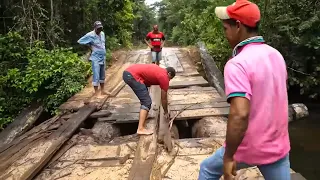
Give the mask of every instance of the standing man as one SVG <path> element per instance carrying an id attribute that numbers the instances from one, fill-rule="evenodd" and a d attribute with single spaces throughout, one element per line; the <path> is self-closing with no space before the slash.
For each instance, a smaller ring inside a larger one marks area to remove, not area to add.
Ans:
<path id="1" fill-rule="evenodd" d="M 152 63 L 154 64 L 156 63 L 159 67 L 159 63 L 161 59 L 161 52 L 165 42 L 165 37 L 163 33 L 158 30 L 158 25 L 154 25 L 153 27 L 153 31 L 149 32 L 146 37 L 145 41 L 147 45 L 151 48 L 152 56 Z M 150 39 L 151 43 L 149 44 L 148 40 L 149 41 Z"/>
<path id="2" fill-rule="evenodd" d="M 154 133 L 145 129 L 145 120 L 147 119 L 148 113 L 152 105 L 152 101 L 148 91 L 148 87 L 152 85 L 159 85 L 161 89 L 161 98 L 162 106 L 164 110 L 166 119 L 168 122 L 169 118 L 168 109 L 167 92 L 169 88 L 169 82 L 175 75 L 175 69 L 171 67 L 167 67 L 166 69 L 162 68 L 157 65 L 153 64 L 134 64 L 129 67 L 124 71 L 123 75 L 123 79 L 132 89 L 140 101 L 141 105 L 140 113 L 139 118 L 139 123 L 138 127 L 137 134 L 144 135 L 149 135 Z"/>
<path id="3" fill-rule="evenodd" d="M 101 94 L 103 95 L 110 94 L 110 93 L 104 91 L 105 75 L 106 61 L 105 63 L 106 58 L 105 37 L 102 24 L 99 20 L 94 23 L 94 30 L 88 33 L 79 39 L 78 42 L 79 44 L 86 45 L 90 48 L 91 52 L 89 59 L 91 61 L 93 74 L 93 81 L 92 83 L 94 87 L 94 91 L 95 91 L 94 95 L 98 95 L 98 88 L 100 83 L 101 90 Z"/>
<path id="4" fill-rule="evenodd" d="M 227 126 L 226 143 L 211 156 L 203 161 L 200 166 L 199 180 L 218 180 L 223 174 L 225 180 L 231 180 L 235 174 L 236 170 L 253 166 L 257 166 L 266 180 L 290 180 L 290 166 L 289 157 L 290 145 L 288 131 L 288 109 L 287 84 L 287 76 L 286 65 L 283 56 L 275 49 L 264 43 L 264 38 L 258 35 L 258 26 L 260 19 L 260 12 L 257 5 L 246 0 L 238 0 L 233 4 L 226 7 L 216 7 L 215 12 L 216 16 L 222 21 L 226 38 L 233 49 L 232 57 L 227 63 L 224 70 L 224 76 L 226 95 L 230 104 L 230 111 Z"/>

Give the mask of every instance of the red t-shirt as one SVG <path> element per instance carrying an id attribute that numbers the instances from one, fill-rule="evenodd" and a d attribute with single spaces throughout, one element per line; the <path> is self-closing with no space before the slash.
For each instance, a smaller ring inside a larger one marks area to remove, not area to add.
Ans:
<path id="1" fill-rule="evenodd" d="M 159 31 L 158 33 L 155 33 L 152 31 L 148 33 L 146 37 L 147 42 L 149 40 L 151 40 L 151 44 L 154 48 L 150 50 L 153 51 L 160 52 L 161 50 L 161 41 L 162 39 L 164 42 L 165 38 L 165 37 L 163 33 Z"/>
<path id="2" fill-rule="evenodd" d="M 169 79 L 168 74 L 166 69 L 162 68 L 157 65 L 153 64 L 134 64 L 127 68 L 126 71 L 130 72 L 135 79 L 137 81 L 148 86 L 155 85 L 159 85 L 162 90 L 167 91 L 169 88 Z"/>

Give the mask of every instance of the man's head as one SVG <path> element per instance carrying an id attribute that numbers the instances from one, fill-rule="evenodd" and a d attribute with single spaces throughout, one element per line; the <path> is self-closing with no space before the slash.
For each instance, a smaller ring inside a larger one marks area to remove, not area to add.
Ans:
<path id="1" fill-rule="evenodd" d="M 174 78 L 176 74 L 176 72 L 174 68 L 172 67 L 167 67 L 166 69 L 168 73 L 168 75 L 170 79 L 170 80 Z"/>
<path id="2" fill-rule="evenodd" d="M 226 7 L 216 7 L 215 12 L 216 16 L 223 21 L 223 25 L 226 37 L 230 44 L 233 49 L 236 45 L 240 42 L 250 37 L 257 35 L 258 31 L 258 27 L 260 19 L 260 11 L 257 5 L 247 0 L 236 0 L 236 2 Z"/>
<path id="3" fill-rule="evenodd" d="M 158 32 L 158 25 L 154 25 L 153 27 L 153 31 L 156 32 Z"/>
<path id="4" fill-rule="evenodd" d="M 100 33 L 103 29 L 102 23 L 100 21 L 96 21 L 94 24 L 94 29 L 96 33 L 96 34 L 100 34 Z"/>

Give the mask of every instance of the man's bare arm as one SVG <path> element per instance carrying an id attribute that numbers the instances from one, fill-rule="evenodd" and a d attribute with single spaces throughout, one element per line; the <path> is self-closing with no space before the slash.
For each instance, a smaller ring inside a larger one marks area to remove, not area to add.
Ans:
<path id="1" fill-rule="evenodd" d="M 165 40 L 163 40 L 161 46 L 162 47 L 164 47 L 165 43 Z"/>
<path id="2" fill-rule="evenodd" d="M 151 44 L 149 44 L 148 40 L 144 39 L 146 40 L 144 40 L 147 45 L 151 48 L 152 48 Z"/>
<path id="3" fill-rule="evenodd" d="M 233 157 L 238 147 L 241 143 L 242 141 L 248 126 L 248 120 L 250 109 L 250 102 L 247 98 L 243 97 L 232 97 L 230 101 L 231 101 L 230 106 L 230 111 L 227 126 L 226 145 L 226 149 L 224 157 L 226 158 L 233 159 Z"/>
<path id="4" fill-rule="evenodd" d="M 161 90 L 161 99 L 163 110 L 164 108 L 164 113 L 167 114 L 168 112 L 168 103 L 167 96 L 167 92 L 163 90 Z"/>

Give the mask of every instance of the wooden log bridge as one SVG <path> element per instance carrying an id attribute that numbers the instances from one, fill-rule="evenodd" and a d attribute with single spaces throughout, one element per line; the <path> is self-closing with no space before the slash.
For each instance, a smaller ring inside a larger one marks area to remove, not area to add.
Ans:
<path id="1" fill-rule="evenodd" d="M 0 147 L 0 180 L 11 179 L 27 180 L 31 179 L 42 180 L 52 179 L 67 180 L 90 179 L 105 180 L 158 180 L 162 179 L 181 180 L 197 180 L 201 161 L 210 155 L 225 141 L 226 119 L 229 113 L 229 106 L 224 95 L 222 77 L 212 58 L 207 53 L 204 46 L 201 46 L 194 55 L 187 48 L 164 48 L 160 67 L 173 66 L 177 71 L 176 76 L 170 83 L 168 94 L 170 116 L 174 118 L 171 125 L 171 132 L 168 127 L 170 123 L 163 121 L 164 115 L 160 99 L 160 89 L 157 85 L 150 88 L 150 95 L 153 102 L 146 125 L 148 129 L 155 131 L 152 135 L 137 136 L 136 131 L 139 118 L 140 105 L 138 99 L 130 88 L 122 80 L 122 72 L 131 64 L 139 63 L 144 64 L 151 62 L 150 50 L 146 49 L 121 53 L 106 72 L 106 86 L 111 95 L 92 97 L 93 89 L 89 82 L 87 87 L 60 106 L 61 113 L 24 133 L 20 134 Z M 237 179 L 263 179 L 261 174 L 257 168 L 252 168 L 238 171 Z M 291 120 L 299 119 L 308 115 L 306 107 L 302 104 L 297 104 L 290 107 L 289 111 Z M 196 65 L 201 62 L 204 66 L 206 75 L 198 73 Z M 292 171 L 292 179 L 304 179 L 300 174 Z"/>

